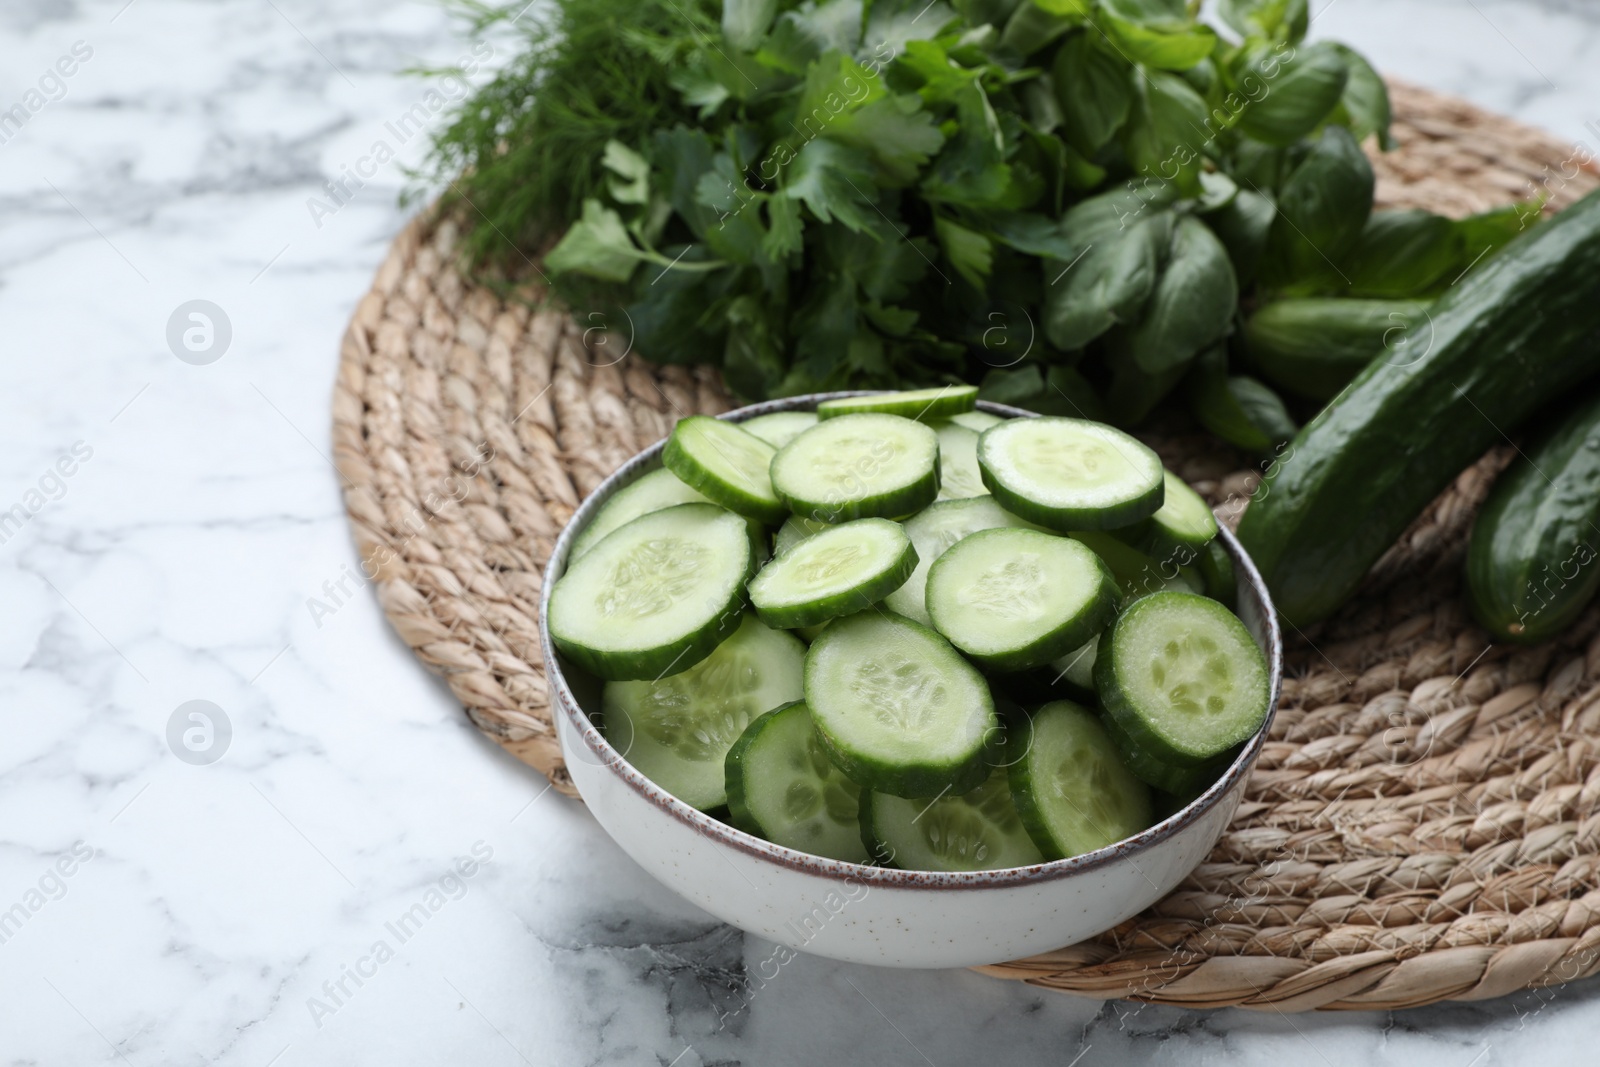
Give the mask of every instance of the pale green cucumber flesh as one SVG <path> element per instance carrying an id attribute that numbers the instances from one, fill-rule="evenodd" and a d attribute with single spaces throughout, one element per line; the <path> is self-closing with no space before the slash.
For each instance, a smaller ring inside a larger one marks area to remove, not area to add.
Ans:
<path id="1" fill-rule="evenodd" d="M 985 411 L 974 410 L 950 416 L 949 421 L 966 427 L 981 434 L 985 430 L 992 426 L 1004 421 L 1001 417 Z"/>
<path id="2" fill-rule="evenodd" d="M 859 519 L 828 528 L 791 546 L 754 576 L 748 590 L 752 606 L 766 624 L 780 628 L 808 627 L 871 607 L 904 582 L 914 568 L 918 557 L 902 525 L 886 519 Z"/>
<path id="3" fill-rule="evenodd" d="M 943 796 L 933 800 L 901 798 L 881 793 L 862 794 L 860 836 L 878 863 L 900 869 L 951 872 L 994 870 L 1030 866 L 1045 861 L 1022 822 L 1013 802 L 1007 771 L 1002 768 L 993 772 L 982 784 L 964 794 Z"/>
<path id="4" fill-rule="evenodd" d="M 801 701 L 768 712 L 753 720 L 729 751 L 725 763 L 728 804 L 734 825 L 774 844 L 834 860 L 866 864 L 870 858 L 859 833 L 859 788 L 831 763 L 812 726 L 809 710 Z"/>
<path id="5" fill-rule="evenodd" d="M 792 635 L 767 628 L 752 615 L 744 615 L 736 632 L 691 669 L 656 679 L 607 683 L 602 694 L 602 718 L 608 742 L 637 770 L 670 794 L 702 811 L 727 803 L 725 757 L 754 718 L 776 707 L 802 698 L 805 645 Z"/>
<path id="6" fill-rule="evenodd" d="M 774 536 L 773 549 L 775 555 L 780 555 L 789 548 L 803 540 L 832 526 L 833 524 L 796 515 L 790 515 L 780 527 Z"/>
<path id="7" fill-rule="evenodd" d="M 1126 433 L 1096 422 L 1059 417 L 1008 420 L 988 429 L 980 436 L 978 458 L 983 481 L 1003 506 L 1027 520 L 1060 532 L 1111 529 L 1132 524 L 1153 514 L 1163 504 L 1163 468 L 1154 451 Z"/>
<path id="8" fill-rule="evenodd" d="M 937 426 L 940 454 L 940 480 L 939 499 L 943 500 L 968 498 L 989 495 L 989 490 L 983 484 L 977 461 L 978 432 L 952 422 L 946 422 Z"/>
<path id="9" fill-rule="evenodd" d="M 1026 724 L 1013 731 L 1010 739 L 1009 772 L 1014 800 L 1024 823 L 1037 846 L 1048 859 L 1060 859 L 1095 851 L 1137 834 L 1151 825 L 1152 809 L 1148 787 L 1128 770 L 1096 715 L 1069 701 L 1056 701 L 1038 710 Z"/>
<path id="10" fill-rule="evenodd" d="M 1106 714 L 1100 720 L 1127 768 L 1138 778 L 1153 788 L 1177 797 L 1193 797 L 1217 779 L 1232 760 L 1235 749 L 1229 749 L 1219 756 L 1197 767 L 1179 766 L 1161 761 L 1140 747 L 1120 728 L 1116 719 Z"/>
<path id="11" fill-rule="evenodd" d="M 668 507 L 685 503 L 710 503 L 706 497 L 663 468 L 649 472 L 613 494 L 598 510 L 588 525 L 573 539 L 569 560 L 575 560 L 586 553 L 607 534 L 639 516 Z"/>
<path id="12" fill-rule="evenodd" d="M 918 554 L 918 564 L 908 579 L 885 599 L 884 606 L 926 626 L 933 626 L 925 604 L 925 590 L 928 571 L 936 559 L 962 538 L 982 530 L 1004 527 L 1032 528 L 1030 524 L 1002 508 L 992 497 L 983 496 L 958 500 L 940 501 L 904 521 L 904 525 Z"/>
<path id="13" fill-rule="evenodd" d="M 938 493 L 939 465 L 938 437 L 932 429 L 918 422 L 888 413 L 847 414 L 823 421 L 793 439 L 776 453 L 771 465 L 771 482 L 777 494 L 795 514 L 826 522 L 840 522 L 863 517 L 896 518 L 912 514 L 933 501 Z"/>
<path id="14" fill-rule="evenodd" d="M 1255 733 L 1268 713 L 1270 686 L 1266 662 L 1258 646 L 1240 621 L 1221 604 L 1197 594 L 1171 591 L 1149 595 L 1127 608 L 1103 637 L 1095 669 L 1096 687 L 1106 714 L 1113 717 L 1132 744 L 1159 761 L 1182 767 L 1199 767 Z"/>
<path id="15" fill-rule="evenodd" d="M 782 447 L 800 433 L 817 424 L 818 418 L 814 412 L 804 411 L 780 411 L 752 418 L 738 424 L 741 428 L 765 441 L 775 449 Z"/>
<path id="16" fill-rule="evenodd" d="M 745 584 L 753 568 L 752 545 L 745 519 L 714 505 L 690 503 L 650 512 L 612 531 L 567 569 L 552 589 L 549 612 L 550 634 L 558 649 L 579 666 L 601 678 L 611 680 L 650 678 L 687 669 L 705 657 L 738 625 Z"/>
<path id="17" fill-rule="evenodd" d="M 663 464 L 684 482 L 714 502 L 742 515 L 772 524 L 782 522 L 789 511 L 773 490 L 769 469 L 775 451 L 769 443 L 729 422 L 705 416 L 688 416 L 675 426 L 662 453 Z"/>
<path id="18" fill-rule="evenodd" d="M 847 414 L 870 412 L 886 413 L 918 420 L 930 420 L 944 418 L 974 410 L 979 388 L 968 385 L 948 385 L 917 390 L 827 400 L 817 406 L 817 415 L 824 420 Z"/>
<path id="19" fill-rule="evenodd" d="M 933 630 L 876 609 L 831 622 L 806 653 L 805 690 L 813 721 L 835 764 L 862 787 L 901 796 L 935 796 L 945 791 L 960 793 L 986 778 L 985 753 L 1000 730 L 993 699 L 981 674 Z"/>
<path id="20" fill-rule="evenodd" d="M 998 670 L 1025 670 L 1049 663 L 1097 635 L 1114 617 L 1118 595 L 1112 575 L 1096 554 L 1078 541 L 1034 530 L 1001 528 L 972 533 L 942 554 L 929 571 L 925 603 L 937 629 L 959 649 L 981 665 Z"/>

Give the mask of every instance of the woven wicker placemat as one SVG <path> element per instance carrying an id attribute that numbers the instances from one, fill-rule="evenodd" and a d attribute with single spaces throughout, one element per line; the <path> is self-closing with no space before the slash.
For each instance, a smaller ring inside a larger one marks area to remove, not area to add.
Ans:
<path id="1" fill-rule="evenodd" d="M 1600 971 L 1600 747 L 1600 609 L 1588 611 L 1562 639 L 1531 650 L 1492 646 L 1463 610 L 1458 579 L 1469 520 L 1510 448 L 1501 448 L 1464 473 L 1377 567 L 1357 601 L 1332 621 L 1290 639 L 1283 703 L 1236 819 L 1209 859 L 1172 895 L 1100 939 L 982 971 L 1093 997 L 1133 997 L 1191 1007 L 1394 1008 L 1448 999 L 1481 999 Z M 620 350 L 624 340 L 541 304 L 537 278 L 507 295 L 468 282 L 459 268 L 453 219 L 419 217 L 399 235 L 345 334 L 333 406 L 335 453 L 359 552 L 390 622 L 426 665 L 444 678 L 480 729 L 573 796 L 549 719 L 536 620 L 541 567 L 574 507 L 620 462 L 668 433 L 677 417 L 731 406 L 714 371 L 657 366 Z M 1376 158 L 1379 202 L 1467 214 L 1547 189 L 1556 208 L 1600 183 L 1559 141 L 1430 92 L 1392 83 L 1399 149 Z M 1152 439 L 1167 462 L 1216 503 L 1248 494 L 1255 476 L 1212 438 Z"/>

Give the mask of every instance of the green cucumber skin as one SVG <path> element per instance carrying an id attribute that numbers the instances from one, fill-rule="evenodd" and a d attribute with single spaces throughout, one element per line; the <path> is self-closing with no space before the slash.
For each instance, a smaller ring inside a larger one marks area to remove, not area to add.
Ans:
<path id="1" fill-rule="evenodd" d="M 1265 305 L 1245 322 L 1241 342 L 1249 359 L 1272 384 L 1309 399 L 1327 401 L 1336 395 L 1385 349 L 1386 338 L 1415 334 L 1429 307 L 1428 301 L 1313 297 L 1282 299 Z"/>
<path id="2" fill-rule="evenodd" d="M 1590 603 L 1600 585 L 1600 566 L 1595 566 L 1600 516 L 1600 396 L 1571 411 L 1499 476 L 1472 529 L 1465 570 L 1473 615 L 1497 639 L 1531 645 L 1560 633 Z"/>
<path id="3" fill-rule="evenodd" d="M 892 567 L 851 590 L 803 604 L 764 607 L 751 601 L 754 610 L 763 623 L 774 629 L 801 629 L 819 625 L 836 618 L 864 610 L 879 602 L 903 585 L 917 567 L 919 559 L 915 548 L 907 538 L 903 551 Z M 890 521 L 886 520 L 859 520 L 864 521 Z"/>
<path id="4" fill-rule="evenodd" d="M 1014 804 L 1026 830 L 1047 861 L 1069 858 L 1058 842 L 1048 820 L 1037 799 L 1027 757 L 1033 746 L 1033 719 L 1024 715 L 1010 726 L 1006 743 L 1007 772 Z M 1074 701 L 1064 700 L 1058 702 L 1072 705 L 1087 714 L 1092 715 L 1092 710 Z M 1112 747 L 1121 750 L 1108 730 L 1106 735 L 1112 738 Z M 1097 719 L 1105 726 L 1104 715 Z M 1145 810 L 1147 827 L 1150 812 Z"/>
<path id="5" fill-rule="evenodd" d="M 896 414 L 919 421 L 929 421 L 948 418 L 975 410 L 978 393 L 977 386 L 945 386 L 946 394 L 920 405 L 915 413 L 909 414 L 900 409 L 903 404 L 903 393 L 891 392 L 825 401 L 818 405 L 816 411 L 819 421 L 846 414 L 865 413 L 883 413 Z"/>
<path id="6" fill-rule="evenodd" d="M 662 452 L 662 464 L 682 481 L 711 501 L 733 512 L 768 525 L 778 525 L 788 517 L 789 509 L 780 501 L 765 501 L 741 490 L 731 489 L 719 479 L 713 477 L 688 453 L 675 427 Z M 679 425 L 695 419 L 711 420 L 709 416 L 690 416 Z M 755 440 L 770 449 L 769 443 L 750 435 Z M 730 427 L 746 433 L 735 424 L 726 423 Z"/>
<path id="7" fill-rule="evenodd" d="M 748 806 L 742 764 L 745 753 L 752 747 L 760 733 L 773 722 L 778 714 L 805 701 L 789 701 L 753 719 L 726 754 L 724 764 L 728 810 L 731 824 L 746 833 L 766 839 L 769 833 L 753 815 Z"/>
<path id="8" fill-rule="evenodd" d="M 1433 346 L 1409 365 L 1378 359 L 1293 439 L 1290 450 L 1274 464 L 1240 523 L 1238 537 L 1262 574 L 1282 615 L 1298 628 L 1329 616 L 1350 598 L 1370 568 L 1426 506 L 1472 461 L 1546 402 L 1565 393 L 1595 370 L 1594 352 L 1600 341 L 1600 195 L 1591 193 L 1550 220 L 1515 239 L 1446 292 L 1431 309 Z"/>
<path id="9" fill-rule="evenodd" d="M 801 517 L 831 524 L 838 524 L 864 518 L 885 518 L 899 520 L 914 514 L 935 501 L 939 492 L 940 468 L 936 457 L 932 475 L 910 485 L 865 499 L 836 502 L 814 500 L 778 490 L 789 512 Z"/>
<path id="10" fill-rule="evenodd" d="M 1101 722 L 1129 771 L 1149 786 L 1171 795 L 1183 797 L 1196 795 L 1217 778 L 1234 758 L 1235 750 L 1231 749 L 1209 762 L 1197 767 L 1183 767 L 1160 760 L 1139 747 L 1122 728 L 1120 720 L 1110 715 L 1101 715 Z"/>

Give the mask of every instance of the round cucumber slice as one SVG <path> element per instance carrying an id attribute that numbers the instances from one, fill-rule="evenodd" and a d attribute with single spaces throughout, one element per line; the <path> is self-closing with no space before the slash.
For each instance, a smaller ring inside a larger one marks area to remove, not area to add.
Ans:
<path id="1" fill-rule="evenodd" d="M 940 482 L 939 499 L 961 499 L 989 495 L 989 491 L 983 484 L 977 461 L 978 432 L 950 421 L 937 426 L 940 454 Z"/>
<path id="2" fill-rule="evenodd" d="M 1156 558 L 1184 564 L 1197 560 L 1203 547 L 1216 537 L 1219 525 L 1206 501 L 1177 475 L 1169 470 L 1163 473 L 1164 499 L 1161 507 L 1147 519 L 1137 524 L 1115 530 L 1116 537 Z"/>
<path id="3" fill-rule="evenodd" d="M 602 715 L 607 740 L 641 773 L 680 800 L 704 812 L 727 803 L 725 757 L 753 719 L 772 708 L 799 699 L 803 690 L 804 645 L 795 636 L 766 628 L 748 612 L 739 619 L 737 631 L 694 668 L 658 679 L 607 683 L 602 693 Z"/>
<path id="4" fill-rule="evenodd" d="M 1001 417 L 984 411 L 974 410 L 957 414 L 950 417 L 951 422 L 964 426 L 980 434 L 990 427 L 1004 421 Z"/>
<path id="5" fill-rule="evenodd" d="M 1256 733 L 1267 715 L 1270 690 L 1268 669 L 1262 653 L 1242 623 L 1221 604 L 1194 593 L 1167 591 L 1149 595 L 1129 606 L 1103 636 L 1095 670 L 1096 687 L 1105 710 L 1134 747 L 1157 760 L 1180 767 L 1199 767 Z"/>
<path id="6" fill-rule="evenodd" d="M 774 538 L 774 554 L 780 555 L 801 541 L 824 530 L 831 528 L 832 524 L 792 514 L 779 528 Z"/>
<path id="7" fill-rule="evenodd" d="M 948 385 L 918 390 L 886 393 L 829 400 L 818 405 L 817 414 L 820 419 L 826 420 L 842 415 L 871 412 L 886 413 L 917 420 L 929 420 L 945 418 L 974 410 L 979 388 L 969 385 Z"/>
<path id="8" fill-rule="evenodd" d="M 981 783 L 989 772 L 984 760 L 988 741 L 998 734 L 999 724 L 991 694 L 981 674 L 935 632 L 908 620 L 874 610 L 834 621 L 816 638 L 806 655 L 805 688 L 815 727 L 834 763 L 859 785 L 879 792 L 908 797 L 936 796 L 944 792 L 960 793 Z"/>
<path id="9" fill-rule="evenodd" d="M 833 526 L 796 543 L 760 571 L 750 583 L 748 590 L 752 606 L 765 624 L 779 628 L 807 627 L 870 607 L 904 582 L 917 564 L 917 555 L 902 525 L 885 519 L 863 519 Z"/>
<path id="10" fill-rule="evenodd" d="M 581 557 L 607 534 L 639 516 L 668 507 L 685 503 L 709 503 L 706 497 L 684 483 L 668 470 L 657 468 L 612 495 L 597 512 L 587 527 L 575 537 L 570 553 L 571 561 Z"/>
<path id="11" fill-rule="evenodd" d="M 972 498 L 938 502 L 906 520 L 904 525 L 918 554 L 918 565 L 905 583 L 885 598 L 884 606 L 926 626 L 934 625 L 925 605 L 925 590 L 928 571 L 936 559 L 961 539 L 980 530 L 1002 527 L 1032 527 L 1028 523 L 1006 511 L 989 495 Z"/>
<path id="12" fill-rule="evenodd" d="M 866 517 L 896 518 L 918 511 L 937 497 L 939 476 L 938 438 L 932 429 L 920 423 L 891 414 L 853 414 L 828 419 L 794 438 L 778 452 L 771 464 L 771 485 L 793 513 L 821 521 L 837 522 Z"/>
<path id="13" fill-rule="evenodd" d="M 1009 419 L 981 433 L 977 456 L 983 481 L 1004 507 L 1035 523 L 1057 531 L 1101 530 L 1130 525 L 1153 514 L 1163 503 L 1163 467 L 1155 452 L 1129 435 L 1104 424 L 1063 417 Z"/>
<path id="14" fill-rule="evenodd" d="M 769 443 L 731 423 L 706 416 L 690 416 L 677 422 L 662 454 L 663 464 L 681 480 L 713 501 L 737 513 L 771 524 L 782 522 L 789 511 L 774 492 L 769 471 L 775 451 Z"/>
<path id="15" fill-rule="evenodd" d="M 1114 617 L 1119 594 L 1110 572 L 1093 551 L 1077 541 L 1034 530 L 1001 528 L 977 532 L 961 540 L 941 555 L 928 572 L 925 604 L 937 630 L 981 666 L 997 670 L 1025 670 L 1051 662 L 1098 634 Z"/>
<path id="16" fill-rule="evenodd" d="M 816 425 L 818 418 L 815 412 L 799 411 L 780 411 L 752 418 L 738 424 L 741 428 L 765 441 L 775 449 L 781 447 L 800 433 Z"/>
<path id="17" fill-rule="evenodd" d="M 1097 716 L 1070 701 L 1057 701 L 1044 706 L 1011 733 L 1007 744 L 1012 745 L 1009 770 L 1012 793 L 1023 822 L 1040 851 L 1051 860 L 1089 853 L 1132 836 L 1151 825 L 1152 805 L 1148 787 L 1127 769 Z"/>
<path id="18" fill-rule="evenodd" d="M 734 826 L 775 844 L 835 860 L 858 863 L 871 861 L 859 830 L 859 788 L 831 763 L 813 728 L 809 710 L 803 702 L 795 702 L 766 713 L 753 720 L 727 754 L 725 765 L 727 800 Z"/>
<path id="19" fill-rule="evenodd" d="M 714 505 L 690 503 L 655 511 L 630 521 L 604 537 L 557 581 L 550 595 L 549 624 L 553 643 L 574 663 L 604 680 L 651 678 L 684 670 L 705 658 L 738 625 L 746 582 L 753 569 L 753 549 L 745 519 Z"/>
<path id="20" fill-rule="evenodd" d="M 993 772 L 981 785 L 959 796 L 946 795 L 933 800 L 907 799 L 879 793 L 865 793 L 862 798 L 860 836 L 880 864 L 902 869 L 950 872 L 992 870 L 1029 866 L 1044 862 L 1044 858 L 1028 833 L 1013 802 L 1007 772 L 1003 768 Z"/>

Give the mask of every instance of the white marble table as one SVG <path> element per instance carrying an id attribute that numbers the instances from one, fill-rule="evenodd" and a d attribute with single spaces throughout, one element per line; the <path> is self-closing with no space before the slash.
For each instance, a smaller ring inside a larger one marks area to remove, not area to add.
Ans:
<path id="1" fill-rule="evenodd" d="M 356 166 L 425 89 L 396 71 L 415 61 L 451 62 L 471 49 L 433 4 L 395 0 L 5 0 L 0 6 L 0 111 L 44 83 L 42 106 L 0 143 L 0 513 L 20 503 L 29 521 L 0 528 L 6 608 L 0 628 L 0 1064 L 572 1064 L 1051 1063 L 1408 1064 L 1577 1063 L 1600 1014 L 1595 982 L 1483 1004 L 1391 1014 L 1293 1016 L 1100 1005 L 961 972 L 893 973 L 800 957 L 773 977 L 759 972 L 771 950 L 671 897 L 615 849 L 583 812 L 476 735 L 445 688 L 418 666 L 350 576 L 356 563 L 328 455 L 328 404 L 337 338 L 404 215 L 395 203 L 404 176 L 386 164 L 334 213 L 308 210 L 326 180 Z M 1353 42 L 1383 68 L 1600 147 L 1600 70 L 1593 64 L 1600 12 L 1589 0 L 1317 0 L 1316 32 Z M 193 333 L 191 363 L 173 357 L 168 320 L 193 299 L 219 307 L 232 335 Z M 217 732 L 183 741 L 194 700 L 211 701 Z"/>

